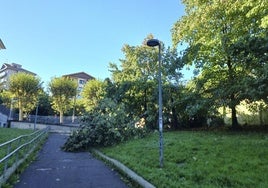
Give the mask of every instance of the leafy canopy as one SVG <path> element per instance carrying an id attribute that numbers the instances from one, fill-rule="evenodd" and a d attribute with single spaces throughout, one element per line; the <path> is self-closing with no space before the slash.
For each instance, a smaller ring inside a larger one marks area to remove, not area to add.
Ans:
<path id="1" fill-rule="evenodd" d="M 239 1 L 235 0 L 182 0 L 186 8 L 186 15 L 176 22 L 172 30 L 173 41 L 174 47 L 180 43 L 187 43 L 189 47 L 185 50 L 183 59 L 186 63 L 196 65 L 194 66 L 202 72 L 198 82 L 203 84 L 203 92 L 208 93 L 214 100 L 221 99 L 232 109 L 232 120 L 233 125 L 237 125 L 236 112 L 236 106 L 244 99 L 249 97 L 247 94 L 247 86 L 254 76 L 251 72 L 253 68 L 259 70 L 260 65 L 260 55 L 258 55 L 256 48 L 247 53 L 246 48 L 240 48 L 253 41 L 259 41 L 257 45 L 261 45 L 261 41 L 265 41 L 267 37 L 267 13 L 268 2 L 259 0 L 254 1 L 252 0 Z M 267 53 L 262 52 L 261 56 L 267 56 Z"/>
<path id="2" fill-rule="evenodd" d="M 12 98 L 15 103 L 14 103 L 19 109 L 19 120 L 23 120 L 23 113 L 28 113 L 36 106 L 38 91 L 39 93 L 41 82 L 40 84 L 40 79 L 30 74 L 24 73 L 25 72 L 22 72 L 11 75 L 9 82 L 8 91 L 10 93 L 10 97 Z"/>
<path id="3" fill-rule="evenodd" d="M 67 111 L 71 106 L 71 104 L 72 98 L 76 96 L 77 90 L 77 84 L 75 81 L 65 77 L 61 77 L 57 78 L 54 78 L 50 81 L 49 86 L 49 91 L 51 92 L 52 96 L 52 108 L 60 113 L 60 123 L 62 123 L 63 119 L 62 120 L 63 114 L 63 113 Z"/>

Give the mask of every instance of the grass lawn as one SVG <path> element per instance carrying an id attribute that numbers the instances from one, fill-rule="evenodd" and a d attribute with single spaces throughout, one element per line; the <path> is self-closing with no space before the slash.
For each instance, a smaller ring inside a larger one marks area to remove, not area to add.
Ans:
<path id="1" fill-rule="evenodd" d="M 12 139 L 13 139 L 21 135 L 28 134 L 32 133 L 33 131 L 34 130 L 21 129 L 5 128 L 0 128 L 0 144 Z"/>
<path id="2" fill-rule="evenodd" d="M 179 132 L 164 132 L 164 167 L 159 169 L 159 137 L 158 133 L 154 133 L 148 137 L 143 139 L 135 140 L 111 147 L 103 148 L 99 148 L 99 150 L 109 156 L 118 160 L 146 179 L 157 187 L 248 187 L 268 187 L 268 133 L 220 132 L 199 132 L 181 131 Z"/>
<path id="3" fill-rule="evenodd" d="M 8 141 L 23 135 L 29 134 L 33 132 L 33 130 L 14 129 L 12 128 L 0 128 L 0 144 L 1 144 Z M 4 146 L 0 148 L 0 159 L 7 155 L 7 151 L 9 150 L 9 152 L 13 151 L 14 150 L 20 145 L 28 141 L 31 138 L 25 138 L 20 140 L 18 140 L 10 145 L 10 150 L 9 148 L 8 150 L 9 145 Z M 17 156 L 13 155 L 8 162 L 8 167 L 12 165 L 16 159 L 16 157 Z M 0 175 L 2 175 L 4 167 L 4 163 L 1 163 L 0 166 Z M 23 155 L 23 151 L 25 150 L 21 150 L 20 155 Z"/>

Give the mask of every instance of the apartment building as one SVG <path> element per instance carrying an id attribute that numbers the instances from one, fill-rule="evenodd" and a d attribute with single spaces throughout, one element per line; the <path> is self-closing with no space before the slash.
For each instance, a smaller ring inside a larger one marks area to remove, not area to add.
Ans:
<path id="1" fill-rule="evenodd" d="M 22 65 L 14 63 L 8 64 L 9 63 L 4 63 L 1 68 L 0 71 L 0 82 L 1 86 L 5 88 L 7 87 L 7 83 L 11 75 L 19 72 L 23 72 L 34 75 L 35 76 L 36 74 L 32 72 L 22 68 Z"/>
<path id="2" fill-rule="evenodd" d="M 77 72 L 79 73 L 75 73 L 64 75 L 63 76 L 63 77 L 67 77 L 77 81 L 78 88 L 77 89 L 77 98 L 80 98 L 81 97 L 81 93 L 86 83 L 90 80 L 95 79 L 94 77 L 84 72 Z"/>

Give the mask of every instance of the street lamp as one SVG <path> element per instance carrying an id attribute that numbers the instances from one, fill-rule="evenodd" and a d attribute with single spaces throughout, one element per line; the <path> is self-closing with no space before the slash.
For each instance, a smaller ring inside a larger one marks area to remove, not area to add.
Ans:
<path id="1" fill-rule="evenodd" d="M 13 103 L 15 99 L 12 97 L 11 100 L 10 108 L 9 113 L 8 121 L 9 119 L 9 121 L 12 120 L 12 115 L 13 107 Z"/>
<path id="2" fill-rule="evenodd" d="M 35 114 L 34 125 L 34 130 L 36 130 L 37 117 L 38 113 L 39 101 L 39 94 L 37 97 L 37 101 Z M 40 89 L 42 84 L 44 83 L 42 82 L 40 83 L 39 83 L 37 87 L 39 88 L 37 89 Z"/>
<path id="3" fill-rule="evenodd" d="M 160 164 L 161 169 L 163 166 L 163 125 L 162 102 L 162 89 L 161 72 L 161 44 L 159 40 L 155 39 L 151 39 L 147 41 L 147 45 L 151 47 L 159 46 L 158 47 L 159 50 L 158 55 L 158 61 L 159 65 L 158 70 L 158 84 L 159 102 L 159 150 L 160 158 L 159 156 Z"/>

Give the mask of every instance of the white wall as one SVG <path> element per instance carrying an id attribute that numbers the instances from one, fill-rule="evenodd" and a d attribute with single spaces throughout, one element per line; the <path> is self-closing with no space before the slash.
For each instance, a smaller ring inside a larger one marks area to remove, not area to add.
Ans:
<path id="1" fill-rule="evenodd" d="M 37 122 L 36 127 L 36 129 L 43 129 L 49 126 L 50 128 L 50 132 L 66 133 L 70 133 L 74 130 L 75 130 L 79 127 L 78 125 L 74 126 L 58 125 L 39 124 Z M 20 122 L 12 121 L 10 125 L 10 128 L 28 129 L 34 129 L 34 123 L 26 122 Z"/>
<path id="2" fill-rule="evenodd" d="M 2 127 L 6 126 L 8 118 L 7 116 L 1 113 L 0 114 L 0 127 Z"/>

